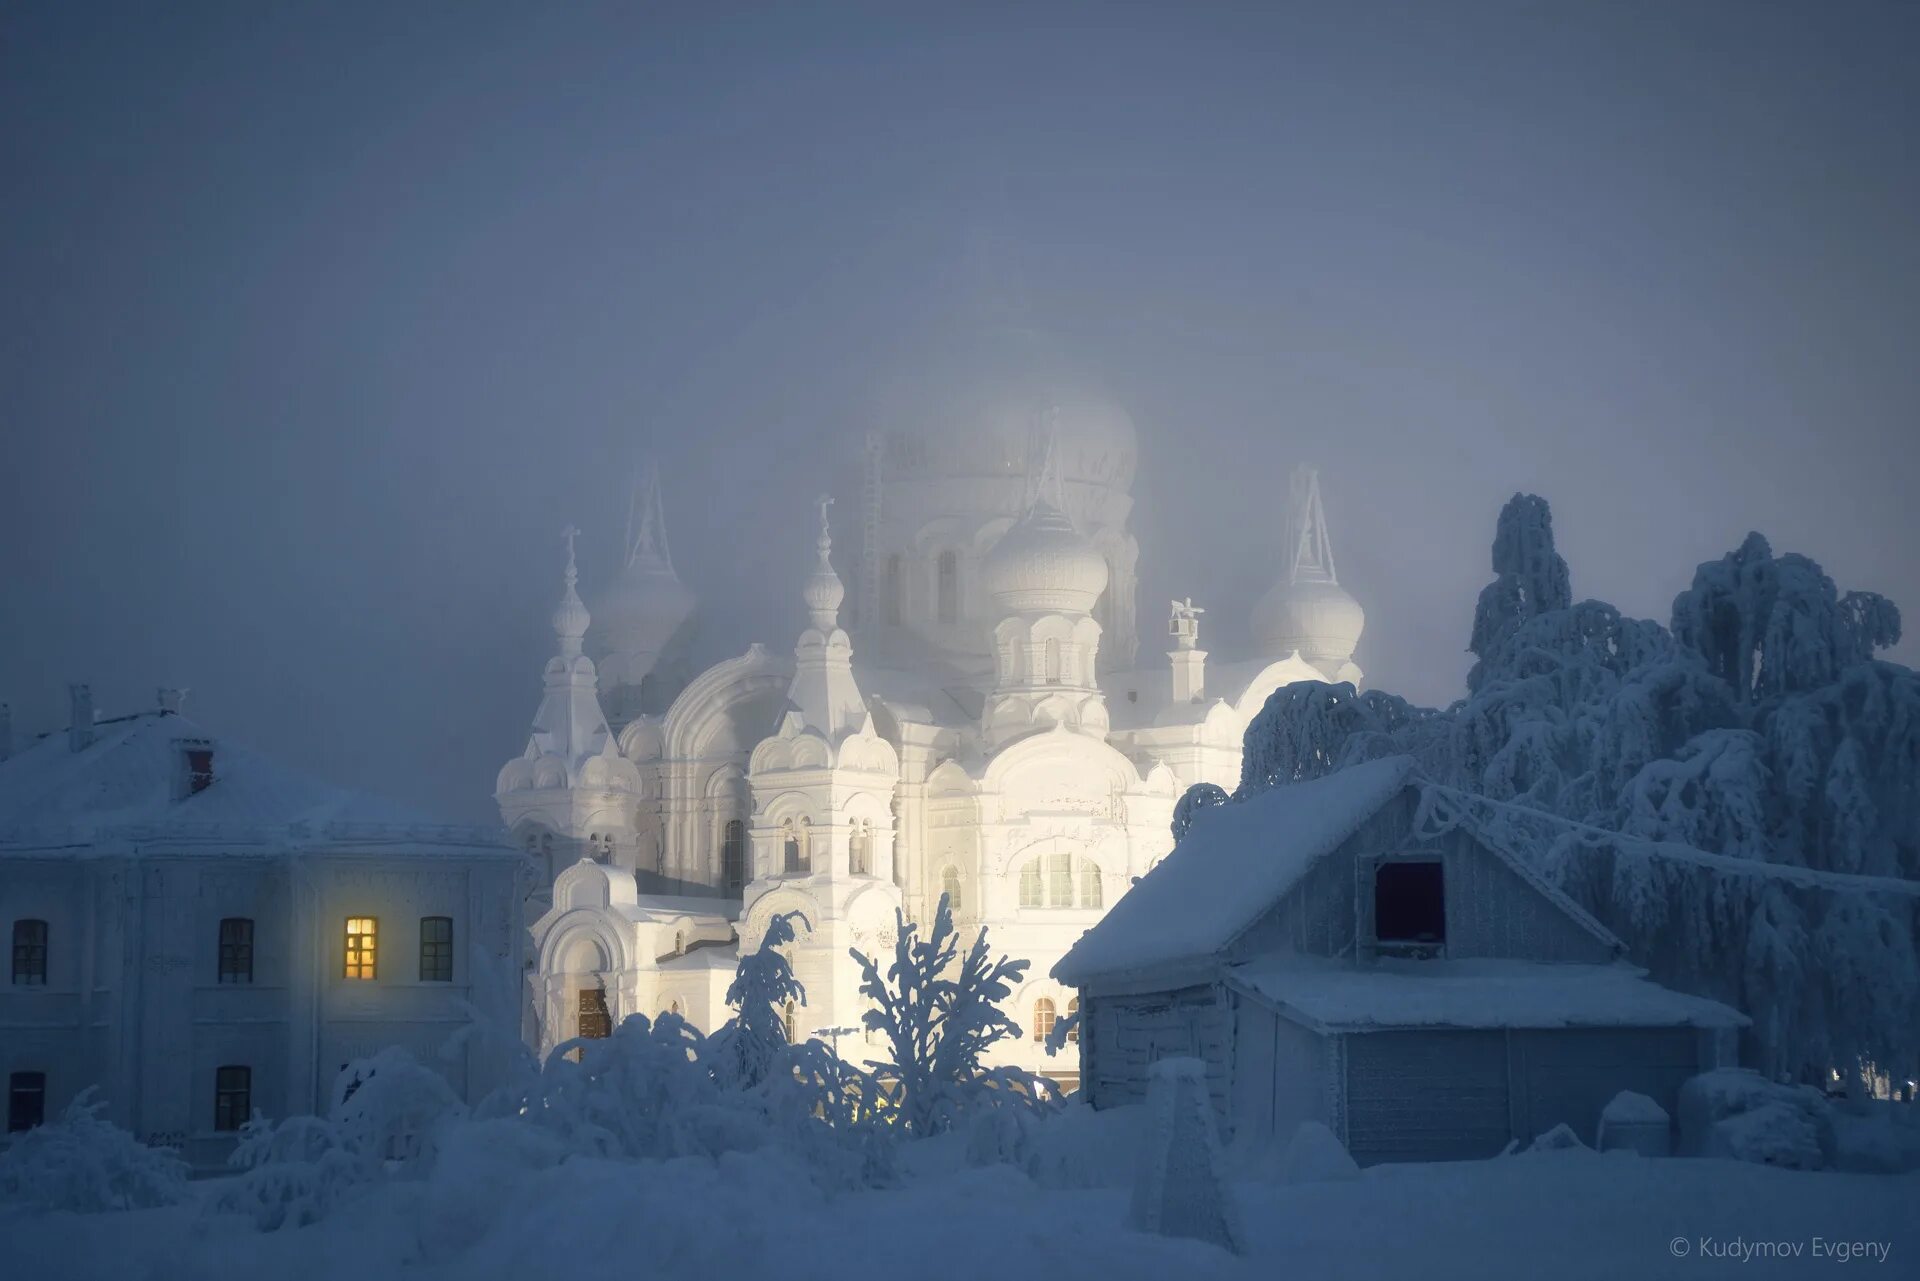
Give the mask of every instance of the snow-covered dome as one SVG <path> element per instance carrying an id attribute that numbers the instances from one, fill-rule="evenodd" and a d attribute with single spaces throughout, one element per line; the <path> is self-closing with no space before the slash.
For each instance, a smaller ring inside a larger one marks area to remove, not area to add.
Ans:
<path id="1" fill-rule="evenodd" d="M 1007 611 L 1057 611 L 1090 613 L 1108 583 L 1109 571 L 1105 558 L 1058 507 L 1042 499 L 1004 533 L 983 561 L 982 573 L 985 587 L 997 604 Z"/>
<path id="2" fill-rule="evenodd" d="M 552 626 L 564 646 L 570 646 L 567 652 L 575 654 L 580 653 L 580 643 L 594 619 L 575 589 L 575 572 L 571 564 L 571 550 L 566 587 L 561 601 L 557 604 L 551 617 Z"/>
<path id="3" fill-rule="evenodd" d="M 944 330 L 929 351 L 900 359 L 904 380 L 880 391 L 879 417 L 901 432 L 889 445 L 895 464 L 909 466 L 923 476 L 959 479 L 1025 476 L 1032 463 L 1036 437 L 1049 419 L 1057 435 L 1059 472 L 1067 484 L 1088 484 L 1128 491 L 1138 463 L 1138 436 L 1132 417 L 1086 373 L 1058 341 L 1037 330 L 1008 325 L 982 325 Z"/>
<path id="4" fill-rule="evenodd" d="M 1284 580 L 1269 590 L 1256 605 L 1250 621 L 1258 649 L 1262 655 L 1283 656 L 1296 652 L 1316 666 L 1339 665 L 1351 659 L 1364 627 L 1364 611 L 1355 598 L 1336 582 L 1305 580 L 1289 582 Z"/>

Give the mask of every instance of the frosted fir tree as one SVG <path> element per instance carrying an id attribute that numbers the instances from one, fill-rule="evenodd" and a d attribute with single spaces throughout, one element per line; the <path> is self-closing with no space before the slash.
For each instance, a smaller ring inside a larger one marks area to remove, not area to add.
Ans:
<path id="1" fill-rule="evenodd" d="M 872 1063 L 876 1076 L 897 1092 L 901 1121 L 911 1132 L 922 1136 L 949 1130 L 973 1104 L 1051 1100 L 1047 1082 L 1014 1069 L 986 1069 L 982 1061 L 988 1048 L 1000 1041 L 1022 1034 L 1000 1007 L 1024 976 L 1028 961 L 990 957 L 986 930 L 981 930 L 962 955 L 947 896 L 942 894 L 930 932 L 921 940 L 917 927 L 896 910 L 896 938 L 893 961 L 883 975 L 876 960 L 850 948 L 862 972 L 861 992 L 874 1004 L 863 1016 L 864 1027 L 885 1037 L 892 1057 Z"/>
<path id="2" fill-rule="evenodd" d="M 784 1014 L 788 1004 L 805 1005 L 805 987 L 796 979 L 783 949 L 796 941 L 795 920 L 808 929 L 811 925 L 801 913 L 777 914 L 770 919 L 758 949 L 742 957 L 725 1000 L 737 1013 L 708 1040 L 707 1058 L 717 1079 L 724 1085 L 746 1089 L 760 1084 L 790 1045 Z"/>
<path id="3" fill-rule="evenodd" d="M 1492 548 L 1492 560 L 1496 578 L 1482 590 L 1476 608 L 1469 650 L 1481 659 L 1467 678 L 1470 691 L 1479 687 L 1485 662 L 1495 649 L 1518 627 L 1530 618 L 1568 607 L 1572 602 L 1569 568 L 1554 548 L 1550 510 L 1545 500 L 1533 495 L 1516 494 L 1501 511 Z"/>

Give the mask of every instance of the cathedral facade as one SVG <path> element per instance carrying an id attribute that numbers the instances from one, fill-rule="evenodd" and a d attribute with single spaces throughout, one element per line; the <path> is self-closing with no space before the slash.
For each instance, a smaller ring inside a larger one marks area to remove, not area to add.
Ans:
<path id="1" fill-rule="evenodd" d="M 1352 659 L 1364 615 L 1336 580 L 1316 479 L 1297 472 L 1287 521 L 1269 533 L 1283 572 L 1250 613 L 1257 653 L 1213 665 L 1199 645 L 1200 610 L 1183 601 L 1171 607 L 1164 653 L 1141 662 L 1135 539 L 1129 528 L 1138 439 L 1127 413 L 1021 348 L 1018 359 L 975 369 L 921 423 L 868 437 L 863 466 L 835 507 L 819 503 L 814 572 L 795 587 L 797 640 L 789 649 L 760 646 L 696 672 L 685 660 L 695 597 L 672 569 L 657 478 L 641 483 L 621 572 L 584 603 L 570 556 L 543 697 L 524 751 L 499 772 L 496 795 L 504 821 L 544 873 L 532 917 L 532 1006 L 539 1048 L 604 1031 L 627 1014 L 674 1011 L 709 1033 L 729 1017 L 723 998 L 741 951 L 757 947 L 775 913 L 800 913 L 791 959 L 808 999 L 788 1017 L 795 1037 L 858 1038 L 864 1002 L 849 949 L 889 955 L 901 916 L 926 930 L 945 894 L 965 942 L 984 927 L 994 949 L 1032 962 L 1010 1009 L 1024 1036 L 1001 1047 L 1001 1061 L 1070 1078 L 1076 1058 L 1044 1054 L 1044 1035 L 1073 1009 L 1072 994 L 1047 977 L 1054 963 L 1169 847 L 1173 804 L 1195 782 L 1237 785 L 1244 728 L 1274 689 L 1301 679 L 1360 680 Z"/>

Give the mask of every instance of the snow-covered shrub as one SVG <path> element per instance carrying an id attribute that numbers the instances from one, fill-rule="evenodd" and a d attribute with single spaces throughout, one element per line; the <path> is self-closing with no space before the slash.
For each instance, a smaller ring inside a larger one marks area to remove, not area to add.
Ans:
<path id="1" fill-rule="evenodd" d="M 1162 1059 L 1149 1067 L 1148 1124 L 1130 1203 L 1129 1224 L 1138 1231 L 1193 1238 L 1237 1253 L 1243 1240 L 1237 1206 L 1224 1172 L 1221 1150 L 1214 1128 L 1204 1062 L 1192 1057 Z"/>
<path id="2" fill-rule="evenodd" d="M 1812 1087 L 1776 1084 L 1749 1070 L 1729 1068 L 1698 1074 L 1682 1084 L 1678 1103 L 1681 1150 L 1686 1155 L 1719 1156 L 1806 1169 L 1823 1169 L 1831 1165 L 1836 1145 L 1832 1109 L 1826 1098 Z"/>
<path id="3" fill-rule="evenodd" d="M 1646 1156 L 1668 1156 L 1671 1151 L 1671 1117 L 1659 1103 L 1646 1095 L 1631 1091 L 1621 1091 L 1603 1108 L 1599 1121 L 1596 1145 L 1602 1151 L 1621 1149 L 1634 1151 Z"/>
<path id="4" fill-rule="evenodd" d="M 1015 1068 L 985 1069 L 981 1059 L 993 1044 L 1021 1033 L 1000 1007 L 1024 974 L 1028 961 L 989 957 L 986 929 L 981 930 L 963 956 L 959 953 L 949 900 L 942 895 L 931 931 L 924 942 L 917 937 L 918 927 L 897 911 L 894 961 L 883 976 L 876 960 L 850 948 L 863 973 L 861 991 L 876 1006 L 863 1015 L 864 1026 L 885 1036 L 893 1057 L 871 1064 L 882 1086 L 897 1100 L 900 1123 L 914 1135 L 925 1136 L 950 1130 L 970 1109 L 1043 1109 L 1057 1102 L 1055 1089 L 1044 1079 Z M 1021 1121 L 996 1122 L 1002 1137 Z"/>
<path id="5" fill-rule="evenodd" d="M 66 1107 L 57 1121 L 19 1133 L 0 1157 L 0 1203 L 24 1205 L 39 1210 L 60 1210 L 87 1213 L 174 1205 L 186 1196 L 187 1166 L 172 1149 L 148 1147 L 101 1115 L 106 1105 L 89 1086 Z"/>
<path id="6" fill-rule="evenodd" d="M 1784 1102 L 1775 1101 L 1726 1117 L 1713 1126 L 1708 1136 L 1705 1154 L 1794 1169 L 1811 1170 L 1824 1168 L 1826 1162 L 1821 1150 L 1817 1129 L 1807 1113 Z"/>
<path id="7" fill-rule="evenodd" d="M 1586 1150 L 1586 1146 L 1570 1126 L 1562 1122 L 1536 1137 L 1526 1148 L 1526 1152 L 1540 1152 L 1578 1150 Z"/>
<path id="8" fill-rule="evenodd" d="M 244 1126 L 229 1163 L 242 1171 L 208 1202 L 210 1212 L 242 1215 L 262 1231 L 298 1228 L 324 1219 L 357 1190 L 393 1178 L 421 1178 L 432 1169 L 447 1131 L 463 1122 L 468 1112 L 442 1076 L 399 1047 L 388 1047 L 365 1059 L 351 1061 L 335 1080 L 328 1117 L 296 1116 L 273 1123 L 257 1115 Z"/>
<path id="9" fill-rule="evenodd" d="M 244 1216 L 261 1232 L 299 1228 L 326 1218 L 352 1191 L 373 1181 L 379 1174 L 379 1161 L 350 1145 L 337 1125 L 314 1116 L 291 1117 L 274 1124 L 256 1114 L 241 1130 L 239 1143 L 228 1161 L 243 1172 L 223 1185 L 207 1205 L 210 1212 Z"/>
<path id="10" fill-rule="evenodd" d="M 345 1145 L 375 1162 L 392 1162 L 416 1175 L 431 1166 L 437 1149 L 437 1134 L 444 1126 L 464 1118 L 467 1110 L 440 1073 L 418 1062 L 409 1051 L 397 1046 L 383 1049 L 367 1059 L 354 1061 L 336 1077 L 329 1114 Z"/>

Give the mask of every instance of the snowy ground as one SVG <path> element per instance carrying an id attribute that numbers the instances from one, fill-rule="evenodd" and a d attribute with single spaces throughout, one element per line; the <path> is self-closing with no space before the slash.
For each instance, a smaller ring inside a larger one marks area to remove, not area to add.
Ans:
<path id="1" fill-rule="evenodd" d="M 1799 1173 L 1740 1163 L 1571 1152 L 1534 1153 L 1488 1162 L 1371 1168 L 1353 1181 L 1287 1185 L 1236 1183 L 1249 1249 L 1240 1259 L 1197 1244 L 1128 1233 L 1125 1171 L 1105 1170 L 1100 1188 L 1043 1187 L 1011 1166 L 922 1172 L 900 1188 L 824 1196 L 765 1156 L 647 1163 L 580 1160 L 499 1183 L 482 1170 L 458 1179 L 388 1186 L 319 1227 L 267 1235 L 181 1208 L 108 1215 L 0 1215 L 0 1273 L 13 1281 L 161 1281 L 234 1278 L 333 1281 L 391 1276 L 512 1281 L 559 1275 L 631 1275 L 650 1278 L 960 1278 L 1259 1277 L 1584 1278 L 1820 1276 L 1841 1263 L 1833 1243 L 1873 1243 L 1873 1252 L 1844 1264 L 1872 1275 L 1915 1275 L 1920 1263 L 1920 1176 Z M 1785 1257 L 1722 1255 L 1744 1243 L 1799 1252 Z"/>

